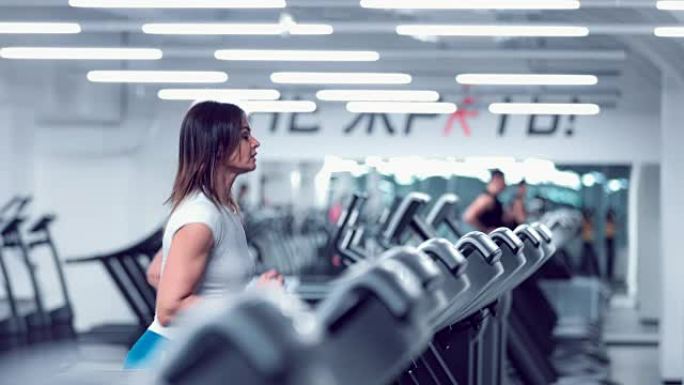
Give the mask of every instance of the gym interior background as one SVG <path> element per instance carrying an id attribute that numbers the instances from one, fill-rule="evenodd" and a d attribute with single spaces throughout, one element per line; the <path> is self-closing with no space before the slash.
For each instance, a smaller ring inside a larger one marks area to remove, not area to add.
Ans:
<path id="1" fill-rule="evenodd" d="M 461 220 L 464 210 L 486 187 L 492 168 L 503 171 L 508 187 L 499 197 L 505 206 L 513 201 L 519 181 L 528 183 L 524 201 L 530 222 L 565 212 L 568 237 L 551 259 L 563 262 L 538 280 L 557 320 L 565 317 L 588 317 L 596 331 L 590 346 L 600 352 L 589 368 L 557 368 L 563 363 L 547 362 L 555 374 L 537 383 L 554 383 L 580 376 L 574 383 L 679 384 L 684 376 L 684 263 L 678 229 L 684 216 L 684 131 L 680 125 L 684 117 L 684 45 L 684 1 L 604 0 L 489 1 L 379 1 L 370 0 L 194 1 L 0 0 L 0 187 L 3 277 L 1 333 L 8 342 L 0 355 L 3 383 L 19 383 L 47 366 L 75 381 L 92 381 L 92 373 L 113 375 L 145 317 L 129 298 L 132 282 L 115 282 L 117 267 L 105 266 L 103 256 L 121 256 L 119 250 L 141 254 L 169 215 L 167 200 L 176 169 L 180 122 L 194 100 L 232 100 L 249 111 L 253 133 L 261 143 L 256 170 L 239 178 L 235 190 L 243 210 L 249 241 L 264 267 L 275 267 L 287 275 L 344 275 L 346 267 L 333 241 L 355 193 L 362 193 L 366 203 L 360 216 L 368 231 L 358 237 L 369 255 L 381 255 L 373 230 L 398 208 L 392 203 L 418 192 L 430 195 L 424 213 L 445 193 L 458 198 L 452 217 L 466 231 L 475 230 Z M 38 301 L 46 314 L 61 308 L 77 335 L 34 327 Z M 508 357 L 501 365 L 507 378 L 497 383 L 531 383 Z M 136 381 L 103 375 L 100 383 Z M 395 367 L 391 382 L 409 383 Z M 467 383 L 494 384 L 487 379 L 468 379 Z M 63 271 L 67 303 L 57 266 Z"/>

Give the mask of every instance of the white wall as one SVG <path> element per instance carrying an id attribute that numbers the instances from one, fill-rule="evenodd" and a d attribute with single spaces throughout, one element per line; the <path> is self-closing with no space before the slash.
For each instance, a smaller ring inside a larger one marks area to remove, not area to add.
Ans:
<path id="1" fill-rule="evenodd" d="M 346 112 L 338 105 L 322 104 L 318 114 L 304 119 L 320 125 L 322 132 L 315 134 L 293 134 L 286 131 L 285 119 L 281 119 L 281 125 L 275 134 L 269 133 L 270 117 L 255 115 L 253 121 L 256 133 L 262 142 L 262 153 L 266 157 L 297 159 L 302 157 L 317 158 L 327 154 L 345 157 L 386 156 L 401 156 L 414 155 L 444 157 L 488 156 L 539 157 L 563 162 L 584 163 L 629 163 L 633 161 L 658 162 L 660 145 L 658 126 L 657 105 L 646 115 L 628 109 L 608 110 L 596 117 L 577 117 L 574 136 L 566 136 L 563 131 L 549 137 L 531 137 L 526 134 L 527 117 L 511 117 L 507 135 L 498 137 L 498 117 L 481 111 L 479 117 L 471 120 L 472 136 L 465 137 L 457 123 L 449 137 L 442 134 L 447 117 L 443 116 L 433 119 L 418 119 L 410 137 L 399 134 L 393 136 L 385 132 L 383 125 L 376 121 L 374 135 L 367 135 L 365 122 L 349 135 L 344 135 L 343 128 L 353 120 L 354 115 Z M 403 130 L 405 116 L 395 115 L 389 117 L 397 129 Z M 561 126 L 568 126 L 565 118 Z"/>
<path id="2" fill-rule="evenodd" d="M 661 338 L 660 342 L 661 372 L 663 380 L 674 380 L 681 381 L 684 376 L 684 300 L 682 296 L 684 285 L 681 274 L 684 270 L 684 252 L 681 245 L 681 222 L 684 217 L 684 180 L 682 172 L 684 168 L 684 153 L 681 148 L 684 141 L 684 131 L 681 126 L 684 119 L 684 111 L 681 104 L 684 99 L 684 84 L 677 78 L 665 74 L 663 79 L 662 114 L 662 150 L 661 173 L 661 241 L 663 254 L 662 271 L 663 310 L 660 326 Z"/>
<path id="3" fill-rule="evenodd" d="M 630 225 L 631 229 L 629 235 L 630 245 L 636 254 L 637 271 L 637 295 L 639 316 L 642 321 L 658 321 L 661 315 L 662 303 L 662 289 L 659 284 L 662 266 L 662 252 L 660 234 L 661 219 L 660 204 L 660 169 L 658 165 L 650 164 L 642 164 L 634 166 L 630 180 L 632 188 L 630 198 Z"/>

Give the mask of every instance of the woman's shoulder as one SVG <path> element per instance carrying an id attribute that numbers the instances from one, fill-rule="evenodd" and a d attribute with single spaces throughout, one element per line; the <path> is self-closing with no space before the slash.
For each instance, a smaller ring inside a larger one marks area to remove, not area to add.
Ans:
<path id="1" fill-rule="evenodd" d="M 198 217 L 213 221 L 217 221 L 221 216 L 221 209 L 203 193 L 199 192 L 200 193 L 194 193 L 185 198 L 171 214 L 169 221 L 179 220 L 183 221 L 186 218 L 198 218 Z"/>

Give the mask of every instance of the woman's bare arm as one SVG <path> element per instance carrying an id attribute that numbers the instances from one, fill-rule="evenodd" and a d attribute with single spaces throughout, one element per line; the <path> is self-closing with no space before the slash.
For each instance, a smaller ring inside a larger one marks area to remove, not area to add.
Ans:
<path id="1" fill-rule="evenodd" d="M 204 272 L 209 254 L 214 245 L 212 233 L 207 225 L 196 223 L 186 225 L 176 232 L 173 238 L 165 266 L 164 271 L 159 283 L 156 306 L 158 320 L 164 326 L 169 325 L 178 312 L 195 303 L 198 299 L 197 295 L 193 294 L 196 286 Z"/>

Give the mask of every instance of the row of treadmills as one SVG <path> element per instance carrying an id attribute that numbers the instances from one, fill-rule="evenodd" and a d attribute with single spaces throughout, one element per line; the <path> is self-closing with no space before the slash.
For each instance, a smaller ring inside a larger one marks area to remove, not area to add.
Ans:
<path id="1" fill-rule="evenodd" d="M 66 338 L 73 338 L 75 334 L 73 323 L 74 316 L 61 261 L 51 233 L 51 226 L 56 217 L 52 215 L 41 215 L 30 221 L 27 209 L 33 199 L 29 196 L 15 196 L 0 207 L 0 302 L 0 352 L 29 344 Z M 49 307 L 45 300 L 45 286 L 41 279 L 40 268 L 46 266 L 46 262 L 53 265 L 62 299 L 58 305 Z M 19 292 L 23 277 L 28 282 L 29 294 Z"/>
<path id="2" fill-rule="evenodd" d="M 537 282 L 540 269 L 567 240 L 575 236 L 580 225 L 575 217 L 559 214 L 549 215 L 538 222 L 522 225 L 514 230 L 501 228 L 488 233 L 476 232 L 461 233 L 455 211 L 457 198 L 449 193 L 441 197 L 427 210 L 430 197 L 421 193 L 411 193 L 395 205 L 374 239 L 386 250 L 371 256 L 363 246 L 366 228 L 360 219 L 366 197 L 356 193 L 340 221 L 334 245 L 348 267 L 342 275 L 330 282 L 300 280 L 286 282 L 288 294 L 283 291 L 246 292 L 230 300 L 218 311 L 194 324 L 187 336 L 176 341 L 155 374 L 156 382 L 163 385 L 274 384 L 449 384 L 472 385 L 610 384 L 609 363 L 600 339 L 601 326 L 586 320 L 560 319 Z M 444 239 L 436 236 L 446 228 L 451 234 Z"/>

